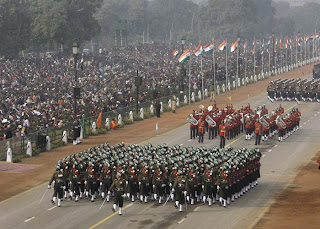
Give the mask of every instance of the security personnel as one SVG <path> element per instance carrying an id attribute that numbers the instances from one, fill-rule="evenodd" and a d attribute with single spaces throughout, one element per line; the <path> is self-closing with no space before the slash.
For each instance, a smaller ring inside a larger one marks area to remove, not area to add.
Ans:
<path id="1" fill-rule="evenodd" d="M 53 197 L 51 201 L 54 205 L 56 202 L 56 198 L 58 194 L 58 207 L 61 207 L 61 200 L 63 197 L 63 191 L 66 187 L 66 177 L 64 172 L 62 168 L 59 167 L 61 166 L 57 166 L 56 170 L 53 174 L 48 186 L 48 189 L 50 189 L 53 181 L 55 182 L 54 187 L 54 192 Z"/>
<path id="2" fill-rule="evenodd" d="M 203 143 L 203 138 L 205 131 L 205 121 L 204 123 L 203 118 L 200 118 L 198 122 L 198 130 L 199 138 L 198 142 L 201 143 Z"/>
<path id="3" fill-rule="evenodd" d="M 256 119 L 255 126 L 255 134 L 256 136 L 255 141 L 255 145 L 260 145 L 262 132 L 262 125 L 259 119 Z"/>
<path id="4" fill-rule="evenodd" d="M 114 190 L 114 203 L 112 208 L 113 212 L 115 212 L 118 204 L 119 207 L 119 215 L 122 215 L 122 210 L 124 198 L 124 193 L 126 192 L 125 187 L 126 189 L 126 183 L 125 179 L 123 179 L 120 172 L 119 171 L 116 175 L 116 179 L 113 182 L 108 192 L 108 195 L 111 195 L 111 191 Z"/>
<path id="5" fill-rule="evenodd" d="M 221 149 L 225 147 L 225 139 L 228 133 L 227 132 L 227 127 L 224 122 L 224 120 L 222 120 L 220 125 L 219 127 L 220 143 L 220 147 Z"/>

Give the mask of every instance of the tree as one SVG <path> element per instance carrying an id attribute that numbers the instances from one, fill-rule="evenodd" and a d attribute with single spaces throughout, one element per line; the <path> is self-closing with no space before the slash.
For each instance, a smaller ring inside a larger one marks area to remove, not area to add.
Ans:
<path id="1" fill-rule="evenodd" d="M 33 20 L 31 28 L 32 32 L 32 41 L 39 44 L 46 44 L 49 42 L 53 42 L 57 47 L 60 43 L 71 47 L 72 42 L 76 39 L 80 42 L 87 41 L 98 34 L 100 27 L 97 20 L 93 16 L 97 9 L 101 4 L 103 0 L 58 0 L 54 1 L 50 0 L 36 0 L 33 4 Z"/>
<path id="2" fill-rule="evenodd" d="M 0 0 L 0 41 L 1 39 L 0 48 L 0 54 L 9 57 L 13 57 L 19 53 L 19 51 L 24 50 L 29 45 L 31 16 L 30 15 L 30 4 L 29 0 Z"/>

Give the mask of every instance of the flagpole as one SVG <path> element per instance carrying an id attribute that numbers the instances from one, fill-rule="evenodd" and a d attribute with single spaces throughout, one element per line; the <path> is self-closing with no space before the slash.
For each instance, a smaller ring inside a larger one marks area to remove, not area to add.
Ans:
<path id="1" fill-rule="evenodd" d="M 262 55 L 262 73 L 260 74 L 264 74 L 264 41 L 263 39 L 263 43 L 262 48 L 263 46 Z"/>
<path id="2" fill-rule="evenodd" d="M 214 96 L 216 96 L 216 91 L 217 87 L 216 84 L 216 76 L 215 61 L 215 56 L 214 52 L 215 54 L 214 43 L 214 37 L 213 39 L 213 51 L 212 49 L 213 53 L 213 70 L 214 70 L 213 74 L 214 80 L 213 78 L 214 82 Z"/>
<path id="3" fill-rule="evenodd" d="M 292 68 L 293 55 L 292 54 L 292 40 L 290 39 L 291 40 L 290 45 L 290 64 Z"/>
<path id="4" fill-rule="evenodd" d="M 247 82 L 246 83 L 247 79 L 247 40 L 245 43 L 246 48 L 245 46 L 245 76 L 244 74 L 245 78 L 244 80 L 245 82 L 245 86 Z"/>
<path id="5" fill-rule="evenodd" d="M 235 48 L 237 48 L 237 63 L 236 76 L 236 89 L 238 87 L 238 83 L 239 73 L 239 53 L 240 45 L 238 49 L 237 46 L 239 45 L 237 44 Z M 239 43 L 240 38 L 238 41 Z"/>
<path id="6" fill-rule="evenodd" d="M 253 69 L 254 67 L 254 72 L 253 76 L 255 79 L 256 71 L 256 67 L 255 69 L 256 64 L 255 53 L 255 37 L 254 39 L 254 49 L 253 47 L 254 53 L 253 52 L 254 56 L 254 61 L 253 66 L 254 64 Z"/>
<path id="7" fill-rule="evenodd" d="M 189 104 L 190 106 L 191 96 L 191 56 L 193 55 L 190 55 L 189 66 Z"/>
<path id="8" fill-rule="evenodd" d="M 202 54 L 200 58 L 202 59 L 200 59 L 201 63 L 201 70 L 202 84 L 202 99 L 204 99 L 204 87 L 203 72 L 203 63 Z"/>
<path id="9" fill-rule="evenodd" d="M 268 47 L 269 61 L 269 74 L 271 71 L 271 54 L 269 50 L 269 49 Z"/>
<path id="10" fill-rule="evenodd" d="M 227 38 L 226 40 L 225 48 L 226 50 L 226 84 L 225 88 L 227 88 L 228 82 L 228 70 L 227 66 L 228 68 L 227 63 Z"/>
<path id="11" fill-rule="evenodd" d="M 296 37 L 296 65 L 298 65 L 298 44 L 299 40 L 297 39 L 299 39 L 297 35 Z"/>
<path id="12" fill-rule="evenodd" d="M 288 66 L 288 38 L 286 41 L 286 70 Z"/>

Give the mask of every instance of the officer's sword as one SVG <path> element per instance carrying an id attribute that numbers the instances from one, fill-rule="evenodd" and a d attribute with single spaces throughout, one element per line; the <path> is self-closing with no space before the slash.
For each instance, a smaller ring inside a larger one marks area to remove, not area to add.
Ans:
<path id="1" fill-rule="evenodd" d="M 46 194 L 46 193 L 48 190 L 47 188 L 43 195 L 41 199 L 40 200 L 39 204 L 40 204 Z"/>
<path id="2" fill-rule="evenodd" d="M 170 195 L 168 197 L 163 206 L 165 206 L 169 199 L 170 199 L 173 192 L 171 191 Z"/>
<path id="3" fill-rule="evenodd" d="M 103 206 L 108 196 L 109 195 L 107 195 L 100 207 L 99 210 L 101 210 L 102 206 Z"/>

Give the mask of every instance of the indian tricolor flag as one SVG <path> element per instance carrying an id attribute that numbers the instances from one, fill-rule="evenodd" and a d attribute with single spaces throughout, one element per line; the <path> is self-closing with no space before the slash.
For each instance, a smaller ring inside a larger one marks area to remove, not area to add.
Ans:
<path id="1" fill-rule="evenodd" d="M 203 47 L 203 48 L 206 54 L 207 53 L 209 54 L 212 53 L 214 48 L 214 44 L 215 43 L 211 42 L 209 44 Z"/>
<path id="2" fill-rule="evenodd" d="M 232 52 L 236 51 L 238 44 L 238 40 L 235 41 L 237 42 L 234 42 L 231 46 L 230 52 L 231 51 Z"/>
<path id="3" fill-rule="evenodd" d="M 182 63 L 186 61 L 190 58 L 191 52 L 191 48 L 190 48 L 184 52 L 179 58 L 178 60 L 181 64 Z"/>
<path id="4" fill-rule="evenodd" d="M 253 48 L 252 53 L 255 53 L 256 39 L 254 38 L 253 44 Z"/>
<path id="5" fill-rule="evenodd" d="M 179 52 L 176 48 L 172 53 L 173 56 L 177 56 Z"/>
<path id="6" fill-rule="evenodd" d="M 280 43 L 279 48 L 282 49 L 283 49 L 282 40 L 283 39 L 280 39 Z"/>
<path id="7" fill-rule="evenodd" d="M 203 51 L 203 48 L 201 43 L 201 41 L 195 50 L 193 50 L 193 53 L 196 55 L 194 56 L 198 56 L 197 57 L 201 55 Z"/>
<path id="8" fill-rule="evenodd" d="M 225 49 L 227 42 L 227 40 L 224 40 L 218 47 L 219 50 L 222 51 Z"/>

